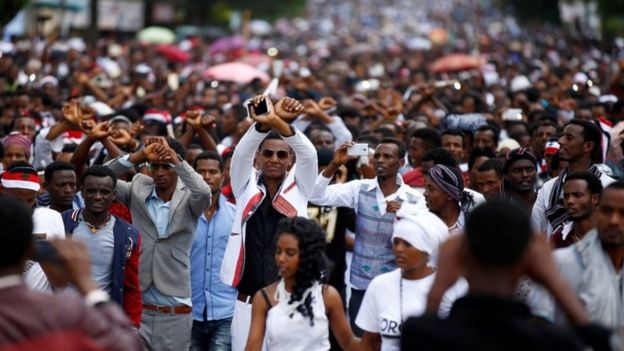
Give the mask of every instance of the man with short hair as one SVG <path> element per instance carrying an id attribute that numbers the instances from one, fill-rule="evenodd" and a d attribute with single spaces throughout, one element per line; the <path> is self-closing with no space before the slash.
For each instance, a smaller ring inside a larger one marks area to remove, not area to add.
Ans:
<path id="1" fill-rule="evenodd" d="M 70 163 L 62 161 L 54 161 L 45 168 L 44 174 L 45 186 L 47 193 L 42 194 L 37 197 L 37 207 L 47 207 L 61 213 L 71 209 L 79 209 L 84 207 L 84 202 L 81 196 L 77 194 L 77 175 L 75 166 Z"/>
<path id="2" fill-rule="evenodd" d="M 416 129 L 409 138 L 408 151 L 408 161 L 412 169 L 402 174 L 404 182 L 410 186 L 415 187 L 424 187 L 424 175 L 421 167 L 422 160 L 425 154 L 431 149 L 440 147 L 442 146 L 441 137 L 437 130 L 429 128 Z M 408 168 L 406 166 L 402 168 Z"/>
<path id="3" fill-rule="evenodd" d="M 611 184 L 604 189 L 596 215 L 596 227 L 587 232 L 583 238 L 571 246 L 555 251 L 554 256 L 562 276 L 569 282 L 574 292 L 583 302 L 589 315 L 590 320 L 614 331 L 612 338 L 614 349 L 620 349 L 624 340 L 621 333 L 624 327 L 624 282 L 622 275 L 624 260 L 624 182 L 618 181 Z M 533 308 L 536 314 L 561 325 L 567 324 L 567 319 L 562 314 L 559 306 L 555 304 L 548 294 L 537 287 L 532 291 L 534 304 Z"/>
<path id="4" fill-rule="evenodd" d="M 141 342 L 136 331 L 118 307 L 110 303 L 108 294 L 97 288 L 96 284 L 91 278 L 88 252 L 82 243 L 68 240 L 62 241 L 56 240 L 50 243 L 55 254 L 54 270 L 57 276 L 63 278 L 63 284 L 71 283 L 81 297 L 71 294 L 43 294 L 32 290 L 24 284 L 22 274 L 24 267 L 32 256 L 33 251 L 39 248 L 34 239 L 30 210 L 17 200 L 2 196 L 0 200 L 0 265 L 0 348 L 4 350 L 42 350 L 57 351 L 80 350 L 103 350 L 120 351 L 141 350 Z"/>
<path id="5" fill-rule="evenodd" d="M 462 165 L 464 161 L 465 151 L 465 141 L 463 132 L 456 130 L 451 129 L 443 132 L 441 136 L 441 147 L 445 149 L 451 153 L 455 159 L 458 165 Z M 467 167 L 466 170 L 461 171 L 467 171 Z"/>
<path id="6" fill-rule="evenodd" d="M 481 126 L 476 130 L 473 143 L 473 148 L 485 148 L 489 149 L 493 152 L 495 152 L 497 148 L 498 144 L 499 131 L 492 125 L 487 124 Z"/>
<path id="7" fill-rule="evenodd" d="M 569 163 L 568 167 L 560 173 L 558 177 L 550 180 L 543 185 L 538 194 L 532 212 L 532 223 L 535 230 L 551 235 L 554 228 L 565 222 L 568 218 L 563 203 L 563 185 L 565 178 L 568 173 L 588 171 L 598 177 L 604 187 L 614 181 L 611 177 L 601 172 L 596 165 L 602 162 L 602 152 L 601 147 L 602 133 L 599 127 L 592 122 L 583 120 L 572 120 L 564 127 L 562 136 L 557 140 L 560 146 L 559 155 L 560 159 Z"/>
<path id="8" fill-rule="evenodd" d="M 478 168 L 477 177 L 477 190 L 488 200 L 492 200 L 501 197 L 501 185 L 504 163 L 501 159 L 495 158 L 491 158 L 482 163 Z"/>
<path id="9" fill-rule="evenodd" d="M 482 147 L 476 147 L 471 150 L 468 160 L 469 181 L 467 186 L 469 186 L 475 190 L 480 191 L 478 188 L 478 172 L 479 168 L 486 160 L 491 159 L 496 157 L 496 155 L 491 149 Z"/>
<path id="10" fill-rule="evenodd" d="M 570 291 L 570 286 L 558 275 L 548 247 L 543 237 L 533 235 L 529 217 L 521 208 L 507 201 L 495 200 L 484 204 L 474 209 L 467 218 L 465 235 L 450 238 L 441 247 L 435 280 L 427 298 L 427 311 L 434 312 L 410 318 L 403 324 L 401 346 L 403 350 L 421 349 L 426 350 L 455 350 L 459 349 L 474 350 L 492 349 L 531 350 L 583 350 L 585 345 L 570 333 L 550 324 L 541 322 L 532 316 L 528 306 L 513 297 L 520 278 L 525 275 L 537 280 L 556 294 L 577 327 L 576 331 L 583 336 L 589 336 L 586 342 L 593 342 L 594 350 L 604 349 L 608 331 L 590 324 L 582 304 Z M 469 284 L 469 293 L 454 302 L 448 317 L 442 318 L 435 314 L 445 292 L 463 275 Z"/>
<path id="11" fill-rule="evenodd" d="M 151 177 L 140 173 L 135 175 L 130 183 L 118 179 L 116 190 L 116 198 L 130 209 L 132 215 L 133 223 L 142 235 L 142 245 L 140 259 L 139 280 L 142 292 L 143 306 L 140 333 L 148 348 L 163 350 L 181 350 L 190 348 L 192 320 L 190 272 L 190 250 L 198 218 L 209 204 L 211 197 L 210 188 L 185 160 L 185 149 L 180 142 L 172 138 L 151 137 L 146 140 L 145 147 L 131 154 L 114 159 L 108 165 L 118 177 L 136 165 L 148 161 Z"/>
<path id="12" fill-rule="evenodd" d="M 283 98 L 274 104 L 267 98 L 256 96 L 251 102 L 252 106 L 257 106 L 264 98 L 270 110 L 268 114 L 258 116 L 252 113 L 255 124 L 250 127 L 235 148 L 231 163 L 231 182 L 233 193 L 236 199 L 236 211 L 230 235 L 228 239 L 220 274 L 222 281 L 238 289 L 232 324 L 232 350 L 239 351 L 244 349 L 251 324 L 252 307 L 251 302 L 255 293 L 278 278 L 278 272 L 274 257 L 275 228 L 279 220 L 286 217 L 302 216 L 307 218 L 307 209 L 308 199 L 312 193 L 317 172 L 317 155 L 314 146 L 300 131 L 286 123 L 303 111 L 303 105 L 296 100 L 288 97 Z"/>
<path id="13" fill-rule="evenodd" d="M 587 232 L 596 227 L 596 210 L 600 201 L 601 195 L 603 188 L 600 180 L 593 175 L 587 172 L 579 172 L 568 175 L 565 180 L 563 193 L 564 201 L 564 205 L 569 216 L 569 220 L 555 229 L 550 239 L 551 245 L 555 248 L 560 248 L 567 247 L 581 240 Z"/>
<path id="14" fill-rule="evenodd" d="M 195 157 L 194 168 L 202 177 L 211 190 L 212 198 L 210 206 L 205 209 L 199 219 L 191 250 L 191 279 L 193 310 L 193 322 L 191 342 L 191 350 L 196 351 L 206 350 L 221 351 L 229 351 L 231 347 L 231 325 L 237 293 L 236 289 L 223 283 L 219 277 L 220 267 L 224 257 L 227 240 L 230 234 L 235 214 L 235 206 L 227 201 L 226 197 L 220 193 L 223 180 L 223 172 L 224 162 L 220 155 L 213 151 L 204 151 Z"/>
<path id="15" fill-rule="evenodd" d="M 1 184 L 2 196 L 17 199 L 24 205 L 31 210 L 33 225 L 33 235 L 36 240 L 49 240 L 53 238 L 65 238 L 65 232 L 62 219 L 60 213 L 50 209 L 37 207 L 35 205 L 36 197 L 40 188 L 39 177 L 37 172 L 27 161 L 15 161 L 2 173 L 1 180 Z M 30 260 L 24 266 L 23 274 L 25 282 L 31 289 L 42 292 L 52 292 L 52 287 L 58 285 L 58 281 L 49 281 L 49 267 Z"/>
<path id="16" fill-rule="evenodd" d="M 393 223 L 396 212 L 403 202 L 425 205 L 422 195 L 404 183 L 398 171 L 405 163 L 406 147 L 400 140 L 393 138 L 383 138 L 375 149 L 374 162 L 376 178 L 368 180 L 353 180 L 348 183 L 328 185 L 338 168 L 356 157 L 348 155 L 347 149 L 352 143 L 343 144 L 336 152 L 331 162 L 318 176 L 310 202 L 321 206 L 350 207 L 356 210 L 355 242 L 350 280 L 352 287 L 351 298 L 349 302 L 349 314 L 353 330 L 361 335 L 362 331 L 354 323 L 365 292 L 369 284 L 375 276 L 396 269 L 391 240 Z"/>
<path id="17" fill-rule="evenodd" d="M 101 165 L 96 165 L 88 168 L 82 176 L 82 183 L 85 205 L 83 209 L 65 211 L 62 215 L 66 233 L 75 239 L 84 242 L 89 250 L 91 257 L 91 268 L 92 276 L 100 288 L 108 293 L 112 299 L 122 307 L 133 324 L 138 328 L 140 324 L 142 307 L 138 275 L 139 271 L 139 257 L 141 246 L 141 238 L 136 228 L 122 219 L 108 213 L 115 196 L 115 189 L 117 178 L 109 168 Z"/>

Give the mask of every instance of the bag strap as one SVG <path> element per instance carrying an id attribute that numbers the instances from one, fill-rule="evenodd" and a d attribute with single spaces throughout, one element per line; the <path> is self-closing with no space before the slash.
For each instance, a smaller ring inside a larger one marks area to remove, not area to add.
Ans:
<path id="1" fill-rule="evenodd" d="M 266 288 L 262 288 L 260 291 L 262 296 L 269 307 L 270 308 L 274 307 L 273 306 L 273 305 L 268 297 L 266 290 Z"/>

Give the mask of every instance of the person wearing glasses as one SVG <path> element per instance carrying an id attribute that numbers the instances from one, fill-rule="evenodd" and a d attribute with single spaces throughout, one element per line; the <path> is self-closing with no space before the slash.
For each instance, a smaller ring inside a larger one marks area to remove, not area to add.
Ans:
<path id="1" fill-rule="evenodd" d="M 147 161 L 151 177 L 140 173 L 135 175 L 130 182 L 119 180 L 116 185 L 116 198 L 130 209 L 135 226 L 142 235 L 142 243 L 139 267 L 139 278 L 143 305 L 140 332 L 147 349 L 166 350 L 186 350 L 190 348 L 192 322 L 192 311 L 190 273 L 190 252 L 198 219 L 211 202 L 211 190 L 200 175 L 185 161 L 185 149 L 180 142 L 172 138 L 151 137 L 146 140 L 145 147 L 131 154 L 119 157 L 107 164 L 117 177 L 136 165 Z"/>
<path id="2" fill-rule="evenodd" d="M 285 122 L 292 119 L 302 112 L 303 108 L 302 104 L 296 100 L 288 97 L 283 98 L 273 105 L 269 99 L 258 95 L 250 101 L 250 115 L 255 122 L 237 144 L 231 162 L 231 186 L 236 200 L 236 210 L 231 234 L 229 238 L 221 268 L 221 280 L 238 289 L 231 329 L 232 335 L 232 351 L 243 350 L 247 340 L 251 323 L 252 299 L 256 292 L 279 278 L 278 271 L 274 257 L 275 250 L 274 246 L 277 222 L 282 218 L 307 217 L 308 200 L 314 187 L 318 167 L 316 150 L 310 141 L 299 131 Z M 266 103 L 267 113 L 260 115 L 255 114 L 255 109 Z"/>

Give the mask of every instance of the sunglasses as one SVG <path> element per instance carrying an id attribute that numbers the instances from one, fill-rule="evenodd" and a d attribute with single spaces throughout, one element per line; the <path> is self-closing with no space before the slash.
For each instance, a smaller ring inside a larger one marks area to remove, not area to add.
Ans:
<path id="1" fill-rule="evenodd" d="M 276 154 L 278 159 L 283 160 L 289 157 L 290 155 L 289 151 L 282 150 L 264 149 L 261 152 L 262 157 L 266 159 L 271 159 Z"/>

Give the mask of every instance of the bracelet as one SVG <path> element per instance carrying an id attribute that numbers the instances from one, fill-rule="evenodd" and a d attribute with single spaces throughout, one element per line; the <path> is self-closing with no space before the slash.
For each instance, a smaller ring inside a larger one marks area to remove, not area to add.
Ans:
<path id="1" fill-rule="evenodd" d="M 85 296 L 84 300 L 87 305 L 92 307 L 110 301 L 110 299 L 109 295 L 105 291 L 98 289 L 90 292 Z"/>

